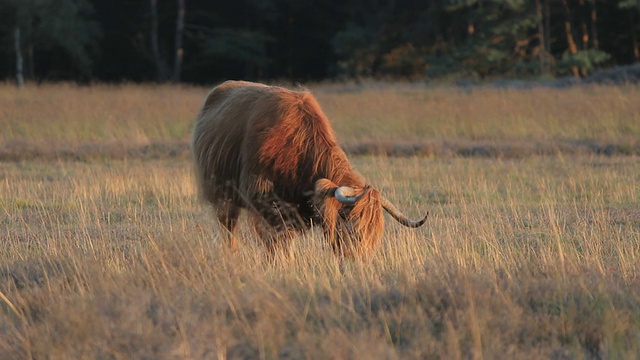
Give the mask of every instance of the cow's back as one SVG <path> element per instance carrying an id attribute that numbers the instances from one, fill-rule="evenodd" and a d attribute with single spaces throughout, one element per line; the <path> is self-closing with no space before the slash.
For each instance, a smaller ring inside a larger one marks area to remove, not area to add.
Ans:
<path id="1" fill-rule="evenodd" d="M 192 153 L 196 166 L 196 172 L 202 197 L 211 203 L 230 198 L 239 204 L 241 199 L 235 192 L 241 185 L 241 178 L 246 177 L 247 168 L 256 166 L 254 162 L 259 134 L 272 126 L 277 120 L 276 105 L 279 88 L 242 81 L 227 81 L 213 89 L 208 95 L 196 120 L 192 136 Z"/>
<path id="2" fill-rule="evenodd" d="M 232 192 L 237 185 L 239 179 L 242 163 L 241 151 L 247 126 L 247 115 L 239 111 L 251 105 L 251 99 L 241 97 L 242 82 L 232 82 L 228 81 L 214 88 L 208 95 L 197 118 L 192 135 L 192 155 L 194 159 L 201 197 L 210 202 L 215 203 L 223 198 L 238 197 Z"/>
<path id="3" fill-rule="evenodd" d="M 201 192 L 205 199 L 213 203 L 222 198 L 230 198 L 226 185 L 238 190 L 243 194 L 234 194 L 236 202 L 241 205 L 240 197 L 250 196 L 253 191 L 265 191 L 268 184 L 275 184 L 274 191 L 281 199 L 296 202 L 303 192 L 314 189 L 312 183 L 319 177 L 328 177 L 338 181 L 326 171 L 327 166 L 334 168 L 342 163 L 349 169 L 340 173 L 352 173 L 342 151 L 338 149 L 333 131 L 313 96 L 308 91 L 293 91 L 278 87 L 239 81 L 228 81 L 213 89 L 208 96 L 196 121 L 193 134 L 192 146 Z M 333 152 L 338 154 L 336 159 L 331 159 Z"/>

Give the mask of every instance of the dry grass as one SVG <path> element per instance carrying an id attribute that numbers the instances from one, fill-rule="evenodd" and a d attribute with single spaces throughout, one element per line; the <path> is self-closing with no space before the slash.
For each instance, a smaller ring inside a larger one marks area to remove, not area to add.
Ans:
<path id="1" fill-rule="evenodd" d="M 190 163 L 180 158 L 73 161 L 34 161 L 0 162 L 0 354 L 5 358 L 394 358 L 636 358 L 640 356 L 640 167 L 637 156 L 604 157 L 560 155 L 514 159 L 354 157 L 353 164 L 404 211 L 417 218 L 427 208 L 432 215 L 425 228 L 409 230 L 388 221 L 382 247 L 367 261 L 342 261 L 323 248 L 321 236 L 314 231 L 296 240 L 289 256 L 270 262 L 247 227 L 243 226 L 239 254 L 228 254 L 207 209 L 196 202 Z M 103 108 L 98 95 L 89 102 L 76 87 L 36 89 L 54 103 L 72 93 L 85 100 L 79 104 L 67 99 L 74 112 L 60 105 L 56 125 L 69 116 L 69 126 L 54 137 L 70 143 L 113 141 L 90 131 L 65 134 L 85 126 L 76 112 L 97 122 L 117 118 L 130 109 L 137 121 L 95 125 L 130 142 L 152 140 L 173 141 L 188 136 L 188 127 L 169 136 L 172 119 L 189 122 L 206 90 L 164 87 L 86 88 L 86 94 L 108 94 L 121 100 Z M 339 137 L 359 142 L 367 130 L 374 139 L 396 141 L 409 134 L 426 113 L 401 98 L 367 89 L 360 95 L 338 93 L 334 87 L 319 88 L 319 97 L 337 123 Z M 445 94 L 475 102 L 479 111 L 459 113 L 462 130 L 444 120 L 435 122 L 429 136 L 445 140 L 488 131 L 518 112 L 532 123 L 549 121 L 547 108 L 557 106 L 557 96 L 512 90 L 502 95 L 520 101 L 502 111 L 481 103 L 498 100 L 492 89 L 475 96 L 449 90 L 428 90 L 423 97 L 442 95 L 434 108 L 449 114 L 458 112 Z M 588 97 L 599 89 L 557 92 L 583 98 L 592 112 L 612 112 L 605 130 L 576 116 L 549 128 L 548 134 L 522 124 L 507 132 L 562 138 L 608 137 L 608 141 L 621 141 L 638 134 L 637 114 L 626 113 L 638 105 L 625 102 L 637 89 L 611 88 L 600 95 L 618 100 L 619 110 Z M 46 130 L 23 138 L 16 129 L 46 127 L 34 110 L 17 110 L 11 101 L 10 115 L 32 112 L 28 125 L 2 115 L 0 122 L 12 124 L 12 135 L 2 132 L 3 141 L 47 142 Z M 397 128 L 379 129 L 384 115 L 375 98 L 398 110 Z M 149 104 L 148 112 L 118 104 L 140 102 L 165 106 L 156 96 L 172 104 L 160 111 Z M 527 96 L 540 103 L 540 120 L 522 108 Z M 362 112 L 378 116 L 365 131 L 356 116 L 363 104 Z M 134 136 L 132 129 L 147 129 L 157 135 Z M 35 100 L 26 93 L 13 95 L 32 105 Z M 2 87 L 0 99 L 10 99 Z M 496 132 L 496 140 L 509 137 Z M 626 123 L 627 132 L 616 127 Z"/>
<path id="2" fill-rule="evenodd" d="M 165 140 L 186 140 L 189 135 L 193 119 L 206 94 L 206 89 L 166 86 L 148 86 L 130 85 L 124 86 L 98 85 L 84 87 L 70 84 L 66 85 L 30 85 L 20 91 L 9 84 L 2 84 L 0 88 L 0 98 L 2 102 L 0 121 L 3 130 L 0 136 L 0 141 L 48 146 L 67 146 L 93 143 L 145 144 Z"/>
<path id="3" fill-rule="evenodd" d="M 337 133 L 346 135 L 345 141 L 395 141 L 399 140 L 417 142 L 428 140 L 437 141 L 562 141 L 637 141 L 640 131 L 640 87 L 577 87 L 568 89 L 536 88 L 526 90 L 483 88 L 465 90 L 458 88 L 428 88 L 407 85 L 403 87 L 392 86 L 378 88 L 365 86 L 361 90 L 341 91 L 333 88 L 319 89 L 318 95 L 319 101 L 336 124 Z"/>
<path id="4" fill-rule="evenodd" d="M 411 232 L 389 221 L 383 245 L 368 262 L 343 262 L 321 247 L 322 239 L 315 232 L 299 239 L 293 246 L 293 259 L 283 258 L 273 265 L 244 226 L 240 254 L 231 255 L 217 242 L 218 235 L 206 209 L 196 203 L 189 163 L 168 161 L 72 163 L 2 163 L 0 197 L 3 246 L 0 253 L 0 351 L 11 358 L 225 358 L 349 358 L 500 357 L 505 354 L 526 358 L 638 357 L 640 341 L 640 167 L 635 158 L 579 158 L 568 160 L 535 157 L 513 161 L 356 158 L 356 166 L 413 216 L 428 208 L 433 215 L 426 229 Z"/>
<path id="5" fill-rule="evenodd" d="M 528 156 L 532 154 L 581 153 L 640 154 L 640 87 L 591 86 L 566 89 L 536 88 L 527 90 L 491 89 L 430 88 L 418 85 L 388 85 L 376 83 L 364 85 L 310 85 L 333 124 L 348 152 L 356 154 L 384 153 L 394 155 L 472 155 L 506 157 Z M 188 140 L 193 120 L 209 88 L 140 85 L 79 87 L 74 85 L 31 85 L 21 91 L 9 84 L 0 85 L 0 160 L 34 159 L 159 158 L 168 155 L 186 157 Z"/>

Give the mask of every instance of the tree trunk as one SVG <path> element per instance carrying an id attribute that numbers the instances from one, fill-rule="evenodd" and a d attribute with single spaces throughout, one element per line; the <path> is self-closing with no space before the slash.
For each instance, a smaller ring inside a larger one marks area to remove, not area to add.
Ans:
<path id="1" fill-rule="evenodd" d="M 590 37 L 587 22 L 585 1 L 584 0 L 580 0 L 579 5 L 580 3 L 580 14 L 581 24 L 582 40 L 581 49 L 586 51 L 589 47 L 589 39 Z"/>
<path id="2" fill-rule="evenodd" d="M 592 0 L 590 1 L 591 5 L 591 29 L 592 45 L 595 50 L 599 50 L 599 42 L 597 30 L 597 17 L 596 0 Z"/>
<path id="3" fill-rule="evenodd" d="M 568 46 L 568 51 L 573 55 L 577 53 L 577 46 L 574 39 L 572 32 L 571 17 L 571 12 L 567 2 L 567 0 L 562 0 L 563 5 L 565 12 L 566 17 L 564 22 L 567 42 Z M 571 70 L 574 77 L 579 78 L 580 74 L 579 70 L 577 66 L 572 66 Z"/>
<path id="4" fill-rule="evenodd" d="M 635 62 L 640 62 L 640 45 L 638 39 L 638 35 L 639 27 L 637 26 L 639 18 L 635 13 L 629 11 L 627 12 L 630 25 L 629 32 L 630 30 L 630 39 L 632 48 L 633 60 Z M 638 2 L 638 6 L 640 10 L 640 2 Z"/>
<path id="5" fill-rule="evenodd" d="M 633 22 L 632 24 L 632 28 L 631 37 L 633 49 L 634 61 L 639 63 L 640 59 L 640 48 L 638 40 L 637 31 L 636 27 L 635 26 Z"/>
<path id="6" fill-rule="evenodd" d="M 547 56 L 548 65 L 550 74 L 553 70 L 554 72 L 555 59 L 552 53 L 551 48 L 551 20 L 550 0 L 543 0 L 542 7 L 543 7 L 544 27 L 544 46 Z"/>
<path id="7" fill-rule="evenodd" d="M 540 75 L 548 75 L 550 70 L 549 67 L 547 43 L 545 35 L 544 22 L 541 0 L 535 0 L 536 15 L 538 19 L 538 23 L 537 28 L 538 28 L 539 46 L 539 57 Z"/>
<path id="8" fill-rule="evenodd" d="M 168 71 L 166 63 L 162 59 L 160 55 L 158 41 L 158 21 L 157 4 L 157 0 L 150 0 L 151 20 L 150 38 L 151 44 L 152 53 L 157 72 L 156 76 L 158 81 L 163 81 L 167 79 L 167 75 Z"/>
<path id="9" fill-rule="evenodd" d="M 26 63 L 26 79 L 31 81 L 35 79 L 35 68 L 34 51 L 34 47 L 33 43 L 31 43 L 27 45 L 27 49 L 26 56 L 27 54 Z"/>
<path id="10" fill-rule="evenodd" d="M 16 58 L 16 83 L 18 88 L 22 88 L 24 86 L 23 63 L 23 58 L 21 49 L 20 28 L 19 26 L 16 26 L 14 32 L 14 42 Z"/>
<path id="11" fill-rule="evenodd" d="M 180 81 L 182 63 L 184 52 L 182 45 L 183 38 L 184 28 L 185 6 L 186 0 L 177 0 L 178 8 L 178 13 L 176 27 L 175 54 L 173 81 L 176 83 Z"/>

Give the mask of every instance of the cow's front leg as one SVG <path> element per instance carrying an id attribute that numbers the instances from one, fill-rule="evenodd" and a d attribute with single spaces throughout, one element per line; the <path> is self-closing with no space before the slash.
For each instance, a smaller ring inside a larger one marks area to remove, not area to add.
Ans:
<path id="1" fill-rule="evenodd" d="M 304 221 L 302 221 L 295 205 L 290 203 L 279 200 L 272 192 L 254 197 L 252 216 L 253 225 L 256 232 L 269 253 L 273 255 L 280 251 L 288 252 L 292 238 L 304 229 Z"/>
<path id="2" fill-rule="evenodd" d="M 219 222 L 226 231 L 223 231 L 223 237 L 227 239 L 228 244 L 232 252 L 237 252 L 237 244 L 236 229 L 240 209 L 230 201 L 224 201 L 214 206 L 214 214 Z"/>

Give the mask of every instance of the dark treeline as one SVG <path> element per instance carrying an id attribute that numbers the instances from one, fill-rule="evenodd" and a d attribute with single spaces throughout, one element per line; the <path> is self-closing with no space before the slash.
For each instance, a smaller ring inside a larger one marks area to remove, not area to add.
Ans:
<path id="1" fill-rule="evenodd" d="M 569 76 L 584 77 L 596 69 L 640 62 L 640 0 L 317 0 L 242 0 L 222 1 L 200 0 L 0 0 L 0 78 L 16 80 L 19 73 L 28 81 L 181 81 L 195 83 L 209 83 L 230 78 L 261 80 L 273 79 L 308 80 L 367 77 L 392 79 L 465 78 L 483 79 L 500 77 L 527 78 Z"/>

